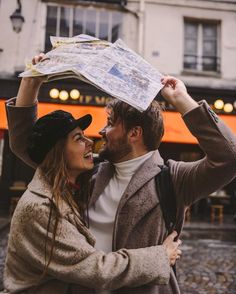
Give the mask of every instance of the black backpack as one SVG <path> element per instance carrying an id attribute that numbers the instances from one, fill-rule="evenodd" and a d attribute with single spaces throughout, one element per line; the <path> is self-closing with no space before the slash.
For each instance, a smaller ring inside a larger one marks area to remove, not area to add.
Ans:
<path id="1" fill-rule="evenodd" d="M 156 175 L 155 179 L 156 187 L 159 197 L 159 201 L 161 208 L 166 227 L 169 234 L 172 232 L 176 223 L 177 210 L 176 201 L 173 185 L 170 175 L 169 167 L 165 165 L 159 166 L 161 169 L 160 173 Z M 176 277 L 176 264 L 172 266 L 175 275 Z"/>
<path id="2" fill-rule="evenodd" d="M 176 201 L 173 185 L 170 175 L 169 167 L 165 165 L 161 165 L 163 166 L 158 166 L 161 168 L 161 172 L 155 177 L 156 187 L 159 196 L 159 200 L 165 223 L 167 230 L 169 234 L 173 231 L 174 226 L 176 223 L 176 216 L 177 212 Z"/>

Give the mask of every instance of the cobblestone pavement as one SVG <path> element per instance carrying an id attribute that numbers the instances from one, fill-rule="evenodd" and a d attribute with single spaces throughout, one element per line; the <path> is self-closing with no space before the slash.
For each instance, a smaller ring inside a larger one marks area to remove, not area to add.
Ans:
<path id="1" fill-rule="evenodd" d="M 195 235 L 187 235 L 187 238 L 182 238 L 183 242 L 182 249 L 183 255 L 177 266 L 177 274 L 182 294 L 236 294 L 236 239 L 228 238 L 230 240 L 224 241 L 213 239 L 200 239 Z M 7 242 L 8 232 L 8 228 L 7 228 L 0 232 L 0 291 L 2 288 L 2 274 Z"/>
<path id="2" fill-rule="evenodd" d="M 9 227 L 8 227 L 3 230 L 0 230 L 0 291 L 1 291 L 3 287 L 2 283 L 3 273 L 4 259 L 5 261 L 6 250 L 8 237 Z"/>
<path id="3" fill-rule="evenodd" d="M 182 257 L 177 266 L 177 273 L 180 286 L 181 292 L 185 294 L 236 294 L 236 241 L 225 241 L 210 239 L 183 240 L 182 252 Z"/>

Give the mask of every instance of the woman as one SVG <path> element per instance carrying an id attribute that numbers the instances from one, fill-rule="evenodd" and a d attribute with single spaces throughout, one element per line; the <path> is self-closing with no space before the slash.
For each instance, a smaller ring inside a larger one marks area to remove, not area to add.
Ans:
<path id="1" fill-rule="evenodd" d="M 27 190 L 20 199 L 12 219 L 4 277 L 5 289 L 11 293 L 94 293 L 92 289 L 114 289 L 125 286 L 135 287 L 142 284 L 153 283 L 166 284 L 169 278 L 170 266 L 179 256 L 181 252 L 177 248 L 180 242 L 173 242 L 176 232 L 169 236 L 165 241 L 163 245 L 131 250 L 124 249 L 106 254 L 93 248 L 95 241 L 85 224 L 86 209 L 89 198 L 89 177 L 94 165 L 92 155 L 93 142 L 82 133 L 90 124 L 92 119 L 90 115 L 86 115 L 78 119 L 74 119 L 70 113 L 60 110 L 48 114 L 36 121 L 29 139 L 29 147 L 27 151 L 29 157 L 38 167 L 33 179 L 29 185 Z"/>

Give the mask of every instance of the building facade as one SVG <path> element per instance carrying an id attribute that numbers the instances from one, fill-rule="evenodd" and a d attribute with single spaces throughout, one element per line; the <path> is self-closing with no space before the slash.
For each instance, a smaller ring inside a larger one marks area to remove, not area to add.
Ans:
<path id="1" fill-rule="evenodd" d="M 30 60 L 36 54 L 50 50 L 50 35 L 69 37 L 83 33 L 113 42 L 120 38 L 132 49 L 137 52 L 162 73 L 173 75 L 181 79 L 186 83 L 189 93 L 197 100 L 206 99 L 236 133 L 236 66 L 236 39 L 235 35 L 236 27 L 236 1 L 200 0 L 99 0 L 95 1 L 79 0 L 0 0 L 0 149 L 0 165 L 1 173 L 0 190 L 9 189 L 16 181 L 21 180 L 27 182 L 33 173 L 10 153 L 8 142 L 8 137 L 4 104 L 5 100 L 16 95 L 19 84 L 18 74 L 24 70 L 26 62 Z M 98 131 L 105 122 L 103 107 L 111 97 L 97 89 L 78 80 L 62 80 L 45 84 L 42 88 L 39 95 L 39 114 L 41 115 L 51 110 L 60 108 L 67 109 L 79 115 L 88 112 L 93 114 L 95 121 L 95 127 L 88 130 L 88 134 L 96 139 L 98 135 Z M 187 160 L 197 159 L 203 155 L 197 145 L 194 139 L 186 129 L 179 116 L 170 106 L 166 105 L 162 98 L 158 97 L 161 103 L 165 104 L 166 109 L 166 134 L 161 149 L 164 157 Z M 16 20 L 23 21 L 21 30 L 12 24 L 14 12 L 21 16 Z M 60 101 L 58 97 L 62 91 L 66 91 L 66 99 Z M 9 197 L 2 202 L 9 203 Z M 72 93 L 77 93 L 75 101 Z"/>

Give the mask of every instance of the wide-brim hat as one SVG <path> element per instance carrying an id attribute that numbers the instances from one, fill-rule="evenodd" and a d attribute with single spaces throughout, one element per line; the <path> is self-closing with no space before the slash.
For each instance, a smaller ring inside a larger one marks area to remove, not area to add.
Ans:
<path id="1" fill-rule="evenodd" d="M 57 110 L 46 115 L 38 119 L 34 125 L 32 131 L 31 135 L 29 137 L 29 145 L 27 149 L 27 152 L 31 160 L 38 164 L 42 163 L 42 162 L 47 154 L 51 149 L 60 139 L 65 137 L 73 130 L 77 127 L 80 127 L 83 131 L 92 123 L 92 117 L 89 113 L 77 119 L 74 118 L 71 113 L 61 110 Z"/>

